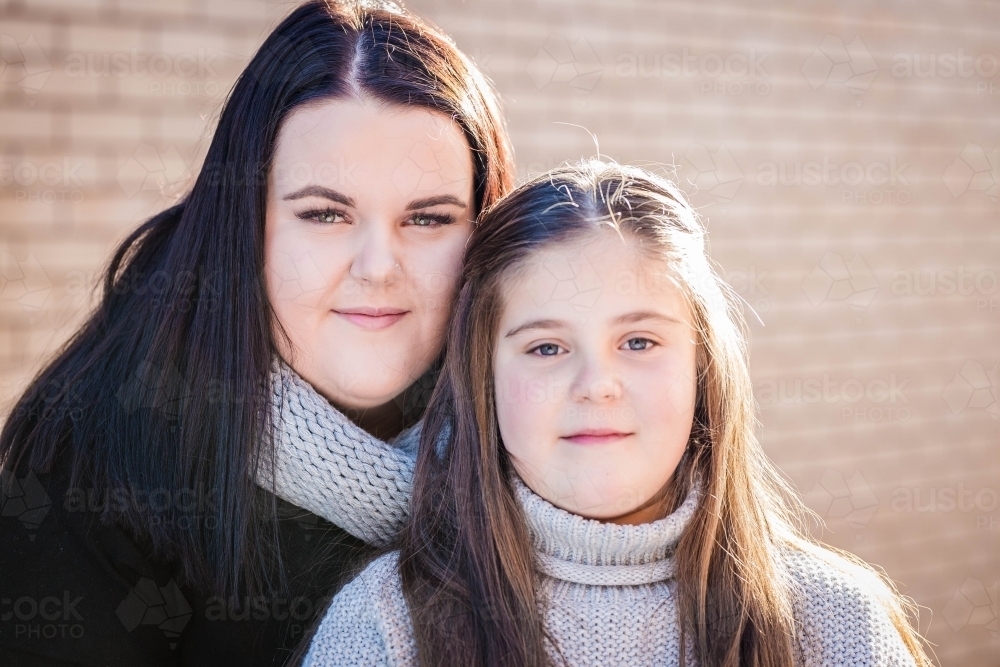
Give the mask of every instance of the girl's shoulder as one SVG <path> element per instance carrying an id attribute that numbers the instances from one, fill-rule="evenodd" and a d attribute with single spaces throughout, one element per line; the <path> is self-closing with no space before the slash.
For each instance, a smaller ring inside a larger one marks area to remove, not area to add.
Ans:
<path id="1" fill-rule="evenodd" d="M 398 552 L 391 552 L 374 560 L 336 595 L 328 608 L 313 637 L 303 667 L 328 667 L 352 665 L 371 667 L 383 667 L 415 664 L 416 652 L 408 609 L 403 595 L 398 569 Z"/>
<path id="2" fill-rule="evenodd" d="M 798 642 L 804 665 L 851 664 L 878 666 L 915 665 L 912 655 L 895 624 L 896 620 L 906 622 L 886 583 L 874 570 L 832 550 L 811 543 L 795 541 L 782 546 L 778 550 L 791 587 Z"/>

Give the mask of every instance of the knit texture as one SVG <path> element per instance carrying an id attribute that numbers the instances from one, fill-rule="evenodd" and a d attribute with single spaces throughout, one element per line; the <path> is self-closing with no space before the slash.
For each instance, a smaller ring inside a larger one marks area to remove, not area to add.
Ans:
<path id="1" fill-rule="evenodd" d="M 273 475 L 271 463 L 266 457 L 258 467 L 257 484 L 282 498 L 328 520 L 368 543 L 382 545 L 389 543 L 401 529 L 408 515 L 416 450 L 420 434 L 420 424 L 406 430 L 389 443 L 380 440 L 354 424 L 284 362 L 276 360 L 272 369 L 271 398 L 274 439 Z"/>
<path id="2" fill-rule="evenodd" d="M 515 484 L 539 561 L 539 602 L 552 643 L 547 646 L 553 665 L 679 665 L 680 641 L 672 554 L 696 507 L 698 495 L 696 487 L 676 511 L 660 521 L 636 526 L 607 524 L 570 514 L 539 498 L 518 480 Z M 878 581 L 838 567 L 819 552 L 813 553 L 783 547 L 781 557 L 791 575 L 797 631 L 798 663 L 804 667 L 909 666 L 915 663 L 874 592 Z M 416 665 L 416 648 L 410 619 L 397 571 L 398 552 L 380 557 L 335 596 L 313 638 L 303 667 L 375 666 L 388 667 Z M 686 651 L 689 665 L 695 665 L 690 642 Z"/>

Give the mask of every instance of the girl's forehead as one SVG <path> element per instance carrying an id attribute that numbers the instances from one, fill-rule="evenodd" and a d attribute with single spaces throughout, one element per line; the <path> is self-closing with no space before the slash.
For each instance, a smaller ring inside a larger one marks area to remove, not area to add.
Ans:
<path id="1" fill-rule="evenodd" d="M 578 282 L 599 273 L 606 278 L 608 274 L 657 274 L 670 272 L 669 264 L 663 256 L 652 252 L 630 233 L 618 231 L 606 225 L 560 241 L 546 244 L 529 252 L 519 264 L 518 273 L 537 275 L 547 273 L 562 279 L 572 279 Z"/>
<path id="2" fill-rule="evenodd" d="M 613 229 L 603 228 L 574 239 L 547 245 L 530 252 L 510 275 L 504 287 L 506 303 L 520 308 L 573 310 L 582 314 L 601 308 L 608 309 L 649 306 L 659 306 L 677 312 L 686 312 L 687 306 L 676 273 L 664 257 L 646 251 L 629 233 L 620 235 Z"/>

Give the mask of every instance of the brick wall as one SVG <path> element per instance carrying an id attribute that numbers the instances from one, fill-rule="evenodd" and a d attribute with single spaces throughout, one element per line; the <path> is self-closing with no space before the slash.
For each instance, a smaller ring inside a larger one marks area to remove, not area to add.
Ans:
<path id="1" fill-rule="evenodd" d="M 624 1 L 563 2 L 420 0 L 409 7 L 442 26 L 485 69 L 502 94 L 521 176 L 597 150 L 618 160 L 673 170 L 709 223 L 713 255 L 745 303 L 753 340 L 752 363 L 765 447 L 828 525 L 822 537 L 881 566 L 924 608 L 921 623 L 944 665 L 1000 665 L 998 582 L 1000 578 L 1000 433 L 997 409 L 997 362 L 1000 355 L 1000 212 L 997 201 L 1000 92 L 1000 6 L 958 1 L 942 13 L 933 5 L 845 2 L 775 3 Z M 3 69 L 0 87 L 0 269 L 0 400 L 9 401 L 78 322 L 90 302 L 94 276 L 117 240 L 181 192 L 200 161 L 218 106 L 249 55 L 292 5 L 251 0 L 76 2 L 0 3 Z"/>

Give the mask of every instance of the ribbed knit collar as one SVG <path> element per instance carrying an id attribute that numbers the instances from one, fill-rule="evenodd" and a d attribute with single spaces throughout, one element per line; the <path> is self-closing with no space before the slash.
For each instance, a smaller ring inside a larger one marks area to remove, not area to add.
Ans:
<path id="1" fill-rule="evenodd" d="M 587 519 L 556 507 L 536 494 L 514 474 L 513 478 L 516 494 L 522 504 L 542 572 L 554 578 L 587 585 L 622 586 L 647 584 L 671 578 L 674 572 L 673 553 L 698 504 L 699 484 L 693 485 L 682 505 L 665 518 L 650 523 L 637 525 L 620 525 Z"/>
<path id="2" fill-rule="evenodd" d="M 302 414 L 294 414 L 290 408 L 294 406 L 308 418 L 310 427 L 319 428 L 332 437 L 345 437 L 354 442 L 363 442 L 378 446 L 389 444 L 415 458 L 422 424 L 422 420 L 384 442 L 355 424 L 350 419 L 334 406 L 280 357 L 275 356 L 272 361 L 271 386 L 271 399 L 275 428 L 280 436 L 290 435 L 290 443 L 296 443 L 299 436 L 296 430 L 301 427 Z"/>

